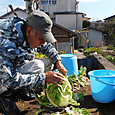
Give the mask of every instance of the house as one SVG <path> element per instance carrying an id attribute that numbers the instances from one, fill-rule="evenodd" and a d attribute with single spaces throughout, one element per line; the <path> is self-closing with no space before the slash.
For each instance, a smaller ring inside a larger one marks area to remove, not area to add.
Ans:
<path id="1" fill-rule="evenodd" d="M 54 12 L 55 16 L 55 22 L 61 25 L 63 25 L 63 26 L 72 30 L 80 30 L 78 31 L 82 30 L 83 18 L 84 15 L 86 15 L 80 12 L 71 11 L 67 12 L 68 11 L 64 12 Z"/>
<path id="2" fill-rule="evenodd" d="M 26 14 L 25 10 L 24 10 L 20 8 L 16 8 L 15 10 L 14 8 L 14 12 L 18 14 L 19 17 L 26 18 Z M 5 14 L 1 16 L 0 15 L 0 19 L 7 18 L 9 18 L 14 17 L 14 13 L 11 11 L 9 12 L 8 12 Z"/>
<path id="3" fill-rule="evenodd" d="M 52 31 L 54 35 L 55 39 L 56 37 L 57 42 L 55 48 L 56 46 L 57 50 L 62 51 L 64 51 L 68 53 L 74 53 L 74 46 L 75 42 L 74 44 L 75 39 L 79 38 L 78 37 L 78 33 L 75 32 L 62 26 L 63 25 L 60 25 L 54 22 L 53 25 Z"/>
<path id="4" fill-rule="evenodd" d="M 40 10 L 46 12 L 50 13 L 49 14 L 49 15 L 52 19 L 55 18 L 54 12 L 63 12 L 67 11 L 67 12 L 71 11 L 75 11 L 78 12 L 78 10 L 77 3 L 78 5 L 77 0 L 40 0 L 39 7 Z"/>
<path id="5" fill-rule="evenodd" d="M 63 26 L 72 30 L 82 30 L 82 23 L 83 19 L 82 19 L 86 14 L 79 12 L 78 11 L 78 5 L 79 1 L 78 3 L 77 0 L 40 0 L 40 5 L 39 9 L 43 11 L 48 13 L 51 19 L 58 24 Z"/>
<path id="6" fill-rule="evenodd" d="M 101 30 L 91 27 L 86 27 L 88 28 L 84 28 L 79 34 L 79 42 L 78 43 L 79 47 L 93 47 L 91 46 L 95 47 L 98 47 L 103 45 L 102 32 Z"/>
<path id="7" fill-rule="evenodd" d="M 114 15 L 112 16 L 111 16 L 102 20 L 106 21 L 104 22 L 115 22 L 115 15 Z"/>

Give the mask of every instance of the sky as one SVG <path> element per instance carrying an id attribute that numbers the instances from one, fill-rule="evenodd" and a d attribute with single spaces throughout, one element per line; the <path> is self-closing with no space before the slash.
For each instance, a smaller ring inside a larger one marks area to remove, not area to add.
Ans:
<path id="1" fill-rule="evenodd" d="M 87 17 L 91 18 L 92 21 L 102 20 L 108 17 L 115 15 L 115 0 L 78 0 L 79 2 L 78 7 L 78 11 L 81 12 L 82 12 L 86 14 L 86 18 Z"/>
<path id="2" fill-rule="evenodd" d="M 86 17 L 91 18 L 90 20 L 93 21 L 102 20 L 108 17 L 115 15 L 115 0 L 76 0 L 79 2 L 78 7 L 78 12 L 81 12 L 86 14 Z M 0 0 L 0 16 L 1 16 L 10 11 L 9 7 L 7 6 L 11 4 L 12 4 L 12 5 L 14 9 L 18 7 L 24 9 L 25 9 L 26 3 L 24 0 Z"/>

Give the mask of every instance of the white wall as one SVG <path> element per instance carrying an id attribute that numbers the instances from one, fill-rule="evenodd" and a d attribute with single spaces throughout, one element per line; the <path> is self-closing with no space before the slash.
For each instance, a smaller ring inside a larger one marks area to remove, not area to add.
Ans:
<path id="1" fill-rule="evenodd" d="M 57 14 L 56 17 L 56 23 L 57 23 L 67 28 L 71 29 L 75 29 L 76 27 L 76 15 L 72 14 Z"/>
<path id="2" fill-rule="evenodd" d="M 56 24 L 57 23 L 67 28 L 74 30 L 80 30 L 78 31 L 82 30 L 82 14 L 78 14 L 74 13 L 76 14 L 56 14 L 55 16 L 56 20 Z"/>
<path id="3" fill-rule="evenodd" d="M 54 18 L 55 16 L 54 17 L 54 12 L 56 12 L 56 5 L 52 5 L 48 6 L 48 9 L 50 18 Z"/>
<path id="4" fill-rule="evenodd" d="M 56 11 L 75 11 L 76 10 L 75 7 L 75 1 L 77 0 L 57 0 L 57 4 L 56 7 L 57 7 Z"/>
<path id="5" fill-rule="evenodd" d="M 81 13 L 78 13 L 76 16 L 76 21 L 77 23 L 76 30 L 81 31 L 82 29 L 83 21 L 83 17 Z"/>
<path id="6" fill-rule="evenodd" d="M 75 8 L 76 0 L 57 0 L 57 1 L 56 5 L 46 5 L 48 9 L 49 14 L 51 18 L 54 18 L 54 12 L 63 12 L 72 11 L 76 11 L 76 6 Z M 40 7 L 44 6 L 40 4 Z"/>
<path id="7" fill-rule="evenodd" d="M 102 32 L 92 29 L 88 29 L 88 34 L 89 46 L 94 46 L 95 47 L 102 46 Z"/>

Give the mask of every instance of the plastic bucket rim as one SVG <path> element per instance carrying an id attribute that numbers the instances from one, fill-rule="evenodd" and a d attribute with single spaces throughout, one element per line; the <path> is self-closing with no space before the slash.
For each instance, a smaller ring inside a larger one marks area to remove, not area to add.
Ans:
<path id="1" fill-rule="evenodd" d="M 89 72 L 88 71 L 88 75 L 92 77 L 99 78 L 104 78 L 115 77 L 115 75 L 104 76 L 100 76 L 92 75 L 91 73 L 95 71 L 100 71 L 98 70 L 94 70 Z M 114 70 L 108 70 L 106 71 L 111 71 L 115 72 Z M 105 71 L 103 68 L 101 71 Z"/>
<path id="2" fill-rule="evenodd" d="M 60 58 L 66 58 L 71 57 L 71 58 L 77 55 L 73 54 L 74 53 L 65 53 L 67 54 L 63 54 L 59 55 L 62 57 Z M 66 57 L 67 56 L 64 55 L 71 55 Z"/>

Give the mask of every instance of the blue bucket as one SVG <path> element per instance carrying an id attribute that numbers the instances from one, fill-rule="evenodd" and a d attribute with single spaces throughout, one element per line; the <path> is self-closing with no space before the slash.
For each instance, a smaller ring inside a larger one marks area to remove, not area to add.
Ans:
<path id="1" fill-rule="evenodd" d="M 66 53 L 68 54 L 62 54 L 60 55 L 62 60 L 62 63 L 67 70 L 67 76 L 71 76 L 70 75 L 75 73 L 77 77 L 78 73 L 78 69 L 77 56 L 76 55 L 71 53 Z"/>
<path id="2" fill-rule="evenodd" d="M 90 80 L 92 95 L 93 99 L 98 102 L 103 103 L 109 103 L 115 100 L 115 71 L 111 70 L 96 70 L 88 72 L 89 77 L 90 75 Z"/>

